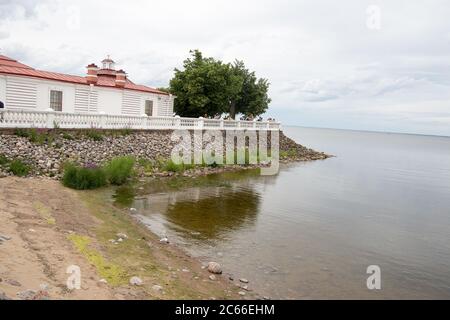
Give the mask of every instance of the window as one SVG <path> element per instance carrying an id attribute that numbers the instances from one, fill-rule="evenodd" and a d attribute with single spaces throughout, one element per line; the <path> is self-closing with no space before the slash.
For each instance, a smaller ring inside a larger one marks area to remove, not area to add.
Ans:
<path id="1" fill-rule="evenodd" d="M 51 90 L 50 93 L 50 108 L 54 110 L 55 111 L 62 111 L 62 102 L 63 92 L 61 91 Z"/>
<path id="2" fill-rule="evenodd" d="M 145 103 L 145 114 L 148 116 L 152 116 L 153 114 L 153 101 L 151 100 L 146 100 Z"/>

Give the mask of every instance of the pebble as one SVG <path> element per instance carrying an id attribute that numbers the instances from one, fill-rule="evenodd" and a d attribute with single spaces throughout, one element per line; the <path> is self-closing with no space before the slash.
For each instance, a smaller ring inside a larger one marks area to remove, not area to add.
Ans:
<path id="1" fill-rule="evenodd" d="M 215 262 L 209 262 L 208 265 L 208 271 L 211 273 L 217 274 L 221 274 L 222 273 L 222 269 L 219 263 Z"/>
<path id="2" fill-rule="evenodd" d="M 168 238 L 164 237 L 165 238 L 160 239 L 160 243 L 166 244 L 170 243 L 169 242 Z"/>
<path id="3" fill-rule="evenodd" d="M 15 280 L 11 279 L 6 279 L 4 282 L 10 285 L 19 287 L 22 286 L 21 283 Z"/>
<path id="4" fill-rule="evenodd" d="M 106 283 L 108 283 L 106 279 L 100 279 L 99 282 L 102 283 L 108 284 Z"/>
<path id="5" fill-rule="evenodd" d="M 247 283 L 250 281 L 246 280 L 248 279 L 242 278 L 238 280 L 243 283 Z"/>
<path id="6" fill-rule="evenodd" d="M 142 279 L 138 278 L 140 277 L 135 276 L 131 278 L 130 279 L 129 283 L 132 285 L 139 286 L 141 286 L 143 283 Z"/>
<path id="7" fill-rule="evenodd" d="M 152 290 L 159 292 L 161 292 L 163 288 L 161 287 L 163 286 L 157 285 L 153 285 L 152 288 Z"/>
<path id="8" fill-rule="evenodd" d="M 43 283 L 41 284 L 40 285 L 40 290 L 44 291 L 48 291 L 50 287 L 47 283 Z"/>
<path id="9" fill-rule="evenodd" d="M 245 296 L 247 294 L 243 291 L 239 291 L 238 294 L 242 296 Z"/>
<path id="10" fill-rule="evenodd" d="M 128 239 L 128 236 L 124 233 L 118 233 L 116 234 L 117 238 L 122 239 Z"/>
<path id="11" fill-rule="evenodd" d="M 33 300 L 37 293 L 36 291 L 28 289 L 29 290 L 22 291 L 17 293 L 17 297 L 20 299 L 25 300 Z"/>
<path id="12" fill-rule="evenodd" d="M 4 235 L 0 235 L 0 240 L 8 241 L 12 239 L 11 237 Z"/>
<path id="13" fill-rule="evenodd" d="M 210 275 L 209 278 L 210 280 L 215 281 L 216 280 L 216 276 L 214 275 Z"/>

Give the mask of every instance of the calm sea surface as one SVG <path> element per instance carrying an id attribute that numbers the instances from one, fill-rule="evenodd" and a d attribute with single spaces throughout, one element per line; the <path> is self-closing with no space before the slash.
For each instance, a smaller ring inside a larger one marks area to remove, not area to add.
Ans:
<path id="1" fill-rule="evenodd" d="M 244 277 L 250 280 L 249 287 L 271 298 L 303 299 L 316 298 L 450 298 L 450 138 L 426 136 L 290 127 L 285 127 L 285 133 L 301 144 L 337 156 L 327 160 L 290 165 L 282 168 L 277 176 L 263 177 L 253 172 L 217 175 L 194 179 L 175 179 L 169 183 L 158 181 L 150 182 L 130 204 L 137 208 L 141 217 L 152 231 L 182 245 L 192 254 L 207 262 L 212 260 L 221 263 L 226 273 L 231 273 L 237 278 Z M 366 284 L 368 265 L 378 265 L 381 269 L 381 290 L 368 291 Z"/>

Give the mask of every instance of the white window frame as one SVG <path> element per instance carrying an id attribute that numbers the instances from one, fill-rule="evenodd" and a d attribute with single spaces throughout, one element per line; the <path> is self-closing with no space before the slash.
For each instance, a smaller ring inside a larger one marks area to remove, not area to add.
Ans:
<path id="1" fill-rule="evenodd" d="M 150 98 L 145 98 L 144 101 L 144 114 L 148 116 L 148 117 L 152 117 L 155 116 L 155 100 Z M 151 115 L 148 115 L 146 111 L 147 111 L 146 109 L 147 105 L 147 101 L 150 101 L 151 103 Z"/>
<path id="2" fill-rule="evenodd" d="M 64 103 L 64 90 L 63 90 L 60 88 L 49 88 L 49 99 L 48 101 L 49 109 L 51 109 L 57 112 L 61 112 L 63 111 Z M 53 108 L 52 107 L 52 93 L 53 91 L 57 92 L 61 92 L 61 110 L 56 110 Z"/>

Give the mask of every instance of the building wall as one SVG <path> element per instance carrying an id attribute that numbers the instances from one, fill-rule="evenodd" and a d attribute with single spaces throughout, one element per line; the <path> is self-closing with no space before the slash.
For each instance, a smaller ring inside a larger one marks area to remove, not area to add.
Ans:
<path id="1" fill-rule="evenodd" d="M 6 103 L 6 77 L 2 75 L 0 75 L 0 101 L 2 101 L 5 105 Z"/>
<path id="2" fill-rule="evenodd" d="M 61 82 L 27 77 L 11 76 L 4 76 L 0 75 L 0 98 L 5 104 L 5 108 L 11 109 L 48 110 L 50 106 L 50 90 L 57 90 L 63 92 L 63 112 L 78 113 L 92 113 L 103 112 L 107 114 L 128 115 L 142 116 L 145 112 L 145 100 L 153 100 L 153 115 L 158 116 L 172 116 L 173 110 L 173 98 L 168 96 L 123 89 L 122 90 L 102 87 L 83 85 L 79 85 Z"/>
<path id="3" fill-rule="evenodd" d="M 98 111 L 107 114 L 121 114 L 122 105 L 122 101 L 123 91 L 119 90 L 104 88 L 98 88 Z"/>

